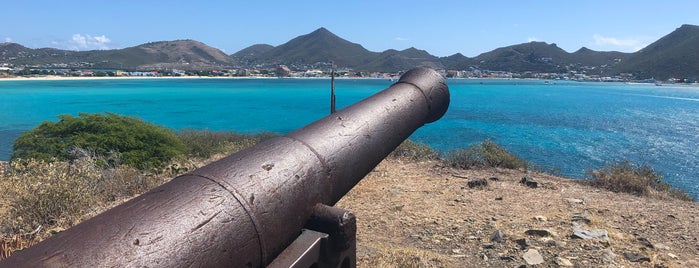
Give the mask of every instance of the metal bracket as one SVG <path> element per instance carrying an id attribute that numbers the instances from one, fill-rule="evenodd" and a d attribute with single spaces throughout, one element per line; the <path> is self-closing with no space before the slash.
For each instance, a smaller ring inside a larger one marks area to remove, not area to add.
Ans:
<path id="1" fill-rule="evenodd" d="M 310 267 L 319 268 L 323 267 L 340 268 L 352 268 L 356 267 L 356 218 L 351 212 L 341 209 L 320 204 L 315 206 L 313 214 L 298 237 L 270 264 L 266 267 L 277 268 L 284 268 L 288 267 L 301 268 L 306 268 Z"/>

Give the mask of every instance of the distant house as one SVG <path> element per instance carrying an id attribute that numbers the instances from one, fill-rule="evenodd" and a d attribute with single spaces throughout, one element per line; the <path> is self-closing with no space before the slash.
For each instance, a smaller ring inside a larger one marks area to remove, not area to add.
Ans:
<path id="1" fill-rule="evenodd" d="M 291 70 L 285 65 L 281 65 L 276 68 L 276 75 L 279 77 L 286 77 L 290 76 L 291 72 Z"/>

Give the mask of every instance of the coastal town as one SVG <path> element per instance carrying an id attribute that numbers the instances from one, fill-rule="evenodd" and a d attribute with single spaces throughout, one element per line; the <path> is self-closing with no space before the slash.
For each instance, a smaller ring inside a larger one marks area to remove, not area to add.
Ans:
<path id="1" fill-rule="evenodd" d="M 345 68 L 333 70 L 329 67 L 303 70 L 292 70 L 285 65 L 280 65 L 275 68 L 249 69 L 248 68 L 230 69 L 195 70 L 163 69 L 144 71 L 133 71 L 109 69 L 71 68 L 65 68 L 49 66 L 14 66 L 7 64 L 0 64 L 0 78 L 88 78 L 92 77 L 113 78 L 139 78 L 184 77 L 255 78 L 328 78 L 333 75 L 337 78 L 363 78 L 386 79 L 396 79 L 401 76 L 403 72 L 363 72 Z M 607 76 L 591 74 L 584 72 L 572 70 L 566 73 L 528 72 L 510 72 L 504 71 L 482 70 L 473 67 L 466 70 L 453 70 L 437 69 L 438 73 L 447 78 L 496 79 L 532 79 L 582 81 L 595 82 L 627 82 L 675 84 L 673 83 L 697 84 L 696 78 L 672 78 L 662 81 L 654 79 L 635 80 L 632 74 L 623 74 L 616 76 Z"/>

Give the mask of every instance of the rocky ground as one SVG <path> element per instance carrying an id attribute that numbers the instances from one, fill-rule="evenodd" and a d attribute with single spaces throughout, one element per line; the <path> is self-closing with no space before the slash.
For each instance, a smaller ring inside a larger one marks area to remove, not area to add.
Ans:
<path id="1" fill-rule="evenodd" d="M 610 192 L 582 184 L 577 181 L 536 173 L 528 174 L 512 170 L 457 170 L 444 167 L 438 162 L 417 163 L 391 159 L 383 162 L 336 205 L 354 212 L 357 218 L 358 267 L 699 267 L 699 204 L 666 198 L 661 195 L 653 197 L 639 197 L 627 194 Z M 523 176 L 529 178 L 526 183 L 522 183 Z"/>

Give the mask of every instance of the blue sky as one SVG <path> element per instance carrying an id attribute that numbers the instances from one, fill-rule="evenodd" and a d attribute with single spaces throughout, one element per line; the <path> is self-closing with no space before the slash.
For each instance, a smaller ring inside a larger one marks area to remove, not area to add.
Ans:
<path id="1" fill-rule="evenodd" d="M 473 57 L 496 48 L 533 41 L 553 42 L 570 53 L 584 46 L 594 50 L 633 52 L 653 42 L 684 24 L 699 25 L 699 1 L 693 0 L 646 1 L 642 0 L 530 1 L 465 0 L 461 1 L 442 0 L 438 1 L 366 1 L 362 0 L 340 1 L 207 1 L 151 0 L 147 1 L 115 0 L 107 1 L 33 0 L 29 1 L 4 1 L 0 6 L 0 42 L 15 42 L 32 48 L 49 47 L 75 50 L 112 49 L 129 47 L 153 41 L 192 39 L 200 41 L 231 54 L 251 45 L 263 43 L 276 46 L 322 27 L 349 41 L 360 44 L 369 50 L 379 52 L 389 49 L 419 48 L 437 56 L 446 56 L 458 53 Z"/>

